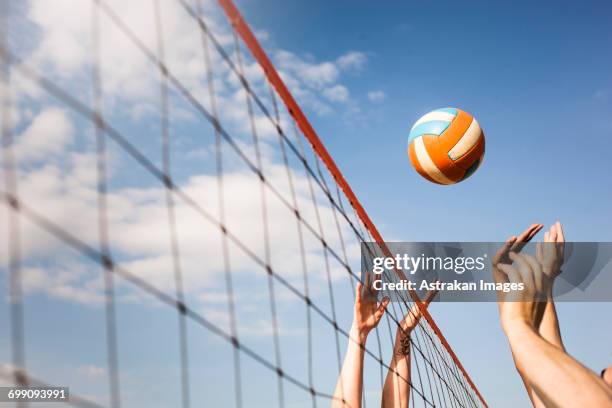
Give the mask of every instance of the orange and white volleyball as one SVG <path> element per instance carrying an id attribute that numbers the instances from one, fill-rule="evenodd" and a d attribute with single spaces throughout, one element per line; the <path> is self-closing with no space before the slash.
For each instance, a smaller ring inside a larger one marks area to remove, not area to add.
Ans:
<path id="1" fill-rule="evenodd" d="M 478 122 L 471 114 L 456 108 L 443 108 L 429 112 L 416 121 L 410 131 L 408 142 L 408 155 L 413 166 L 420 175 L 432 182 L 445 185 L 454 184 L 466 179 L 473 174 L 482 162 L 485 149 L 485 141 L 484 134 Z"/>

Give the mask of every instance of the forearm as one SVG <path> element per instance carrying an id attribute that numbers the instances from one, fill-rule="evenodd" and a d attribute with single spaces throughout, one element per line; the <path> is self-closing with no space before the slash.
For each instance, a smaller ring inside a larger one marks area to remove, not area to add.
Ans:
<path id="1" fill-rule="evenodd" d="M 528 380 L 520 363 L 517 359 L 513 351 L 512 353 L 513 361 L 525 388 L 528 396 L 534 408 L 546 408 L 544 404 L 536 394 Z"/>
<path id="2" fill-rule="evenodd" d="M 546 302 L 540 302 L 537 306 L 534 321 L 534 326 L 543 338 L 550 343 L 563 349 L 561 342 L 554 305 L 551 298 Z M 517 359 L 513 352 L 512 356 L 517 370 L 520 376 L 527 393 L 534 408 L 545 408 L 545 404 L 541 400 L 535 392 L 526 377 L 521 363 Z M 554 330 L 555 326 L 557 330 Z"/>
<path id="3" fill-rule="evenodd" d="M 342 367 L 334 393 L 334 398 L 332 402 L 332 408 L 360 408 L 361 404 L 363 380 L 364 350 L 367 334 L 361 333 L 356 329 L 352 327 L 349 333 L 349 338 L 347 350 Z"/>
<path id="4" fill-rule="evenodd" d="M 537 304 L 534 322 L 534 326 L 542 338 L 559 349 L 565 351 L 562 342 L 555 306 L 553 299 L 553 285 L 554 281 L 548 281 L 549 286 L 546 288 L 547 296 L 547 300 Z M 545 408 L 545 405 L 535 392 L 525 375 L 522 366 L 513 353 L 513 360 L 532 404 L 536 408 Z"/>
<path id="5" fill-rule="evenodd" d="M 504 327 L 514 356 L 526 379 L 546 406 L 568 407 L 583 406 L 597 406 L 605 407 L 612 406 L 612 390 L 594 373 L 576 361 L 557 347 L 549 343 L 540 336 L 528 325 L 524 323 L 513 323 Z"/>
<path id="6" fill-rule="evenodd" d="M 562 340 L 558 318 L 553 298 L 553 290 L 552 286 L 548 289 L 547 300 L 541 322 L 539 326 L 539 333 L 546 341 L 564 351 L 565 349 Z"/>
<path id="7" fill-rule="evenodd" d="M 382 408 L 408 408 L 410 389 L 411 367 L 410 353 L 411 349 L 410 341 L 410 337 L 403 334 L 398 331 L 394 346 L 391 364 L 385 380 L 382 395 Z"/>

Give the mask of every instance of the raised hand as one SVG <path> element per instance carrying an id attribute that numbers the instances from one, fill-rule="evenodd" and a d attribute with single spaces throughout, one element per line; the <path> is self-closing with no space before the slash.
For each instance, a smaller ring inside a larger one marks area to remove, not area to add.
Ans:
<path id="1" fill-rule="evenodd" d="M 527 242 L 528 243 L 543 227 L 543 224 L 536 223 L 531 225 L 518 236 L 511 236 L 497 252 L 492 261 L 493 269 L 493 277 L 495 282 L 508 282 L 506 274 L 502 273 L 497 267 L 498 264 L 510 264 L 511 260 L 508 253 L 512 252 L 519 253 Z"/>
<path id="2" fill-rule="evenodd" d="M 500 263 L 504 263 L 508 264 L 511 263 L 508 256 L 510 252 L 519 253 L 526 243 L 530 242 L 533 237 L 543 228 L 543 224 L 536 223 L 531 225 L 518 236 L 511 236 L 498 251 L 493 259 L 493 265 Z"/>
<path id="3" fill-rule="evenodd" d="M 538 244 L 536 253 L 538 261 L 542 266 L 542 270 L 549 278 L 554 279 L 560 272 L 564 257 L 564 247 L 565 240 L 563 230 L 560 222 L 556 222 L 544 235 L 544 244 Z"/>
<path id="4" fill-rule="evenodd" d="M 359 336 L 360 342 L 364 342 L 370 331 L 377 326 L 384 313 L 389 301 L 388 297 L 383 298 L 381 302 L 377 302 L 376 291 L 372 286 L 370 274 L 366 274 L 365 285 L 360 283 L 357 285 L 356 292 L 354 310 L 353 328 Z"/>
<path id="5" fill-rule="evenodd" d="M 380 303 L 377 301 L 376 292 L 372 285 L 370 274 L 366 274 L 365 284 L 357 284 L 355 300 L 353 322 L 350 330 L 347 350 L 341 370 L 332 399 L 332 408 L 360 408 L 363 394 L 363 373 L 365 345 L 369 332 L 376 327 L 382 317 L 390 300 L 385 297 Z"/>
<path id="6" fill-rule="evenodd" d="M 404 317 L 404 319 L 400 322 L 400 326 L 398 329 L 398 336 L 402 332 L 408 334 L 417 326 L 418 322 L 422 316 L 421 310 L 415 302 Z M 422 302 L 426 309 L 427 308 L 439 291 L 437 290 L 429 290 Z"/>
<path id="7" fill-rule="evenodd" d="M 497 268 L 507 276 L 508 281 L 523 286 L 522 290 L 515 290 L 504 296 L 504 301 L 499 302 L 500 315 L 502 326 L 506 331 L 510 325 L 517 323 L 523 324 L 525 323 L 537 330 L 536 323 L 538 311 L 538 303 L 545 299 L 546 295 L 544 291 L 545 285 L 544 281 L 545 277 L 540 264 L 535 257 L 525 254 L 518 254 L 514 252 L 510 252 L 509 257 L 513 264 L 498 264 Z"/>

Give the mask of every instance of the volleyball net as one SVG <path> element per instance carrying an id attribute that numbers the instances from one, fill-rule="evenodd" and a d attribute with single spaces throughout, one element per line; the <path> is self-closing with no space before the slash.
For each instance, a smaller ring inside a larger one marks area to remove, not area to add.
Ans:
<path id="1" fill-rule="evenodd" d="M 360 242 L 385 243 L 287 86 L 304 100 L 309 92 L 300 87 L 300 68 L 278 70 L 260 45 L 267 33 L 252 31 L 231 0 L 81 1 L 3 2 L 0 33 L 2 138 L 0 207 L 4 301 L 0 322 L 6 335 L 0 341 L 0 380 L 4 385 L 69 387 L 72 406 L 149 406 L 282 407 L 329 406 L 349 337 L 355 289 L 360 277 Z M 427 310 L 421 305 L 422 318 L 410 337 L 411 361 L 410 396 L 411 407 L 478 407 L 487 405 Z M 365 347 L 364 406 L 377 406 L 391 357 L 396 328 L 416 300 L 408 297 L 391 305 Z M 292 59 L 290 52 L 275 57 Z"/>

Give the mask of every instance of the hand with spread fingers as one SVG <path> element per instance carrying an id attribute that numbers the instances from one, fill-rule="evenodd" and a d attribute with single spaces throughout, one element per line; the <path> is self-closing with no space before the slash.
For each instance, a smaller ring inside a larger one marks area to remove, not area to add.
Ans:
<path id="1" fill-rule="evenodd" d="M 386 297 L 379 303 L 377 299 L 377 291 L 373 288 L 370 274 L 366 274 L 365 284 L 358 284 L 356 289 L 353 322 L 351 331 L 357 333 L 360 342 L 364 342 L 369 332 L 377 326 L 384 313 L 390 299 Z"/>
<path id="2" fill-rule="evenodd" d="M 518 236 L 511 236 L 497 252 L 492 261 L 493 278 L 495 282 L 502 283 L 510 283 L 509 276 L 500 268 L 504 265 L 509 265 L 513 262 L 510 257 L 510 253 L 519 253 L 527 243 L 531 241 L 539 231 L 543 228 L 543 224 L 535 223 L 529 226 Z M 500 316 L 507 316 L 514 312 L 517 306 L 521 307 L 523 305 L 513 305 L 510 297 L 514 296 L 514 293 L 506 293 L 502 291 L 498 291 L 498 305 Z M 534 392 L 531 386 L 525 377 L 520 363 L 513 354 L 513 358 L 518 372 L 522 379 L 528 395 L 534 406 L 541 407 L 541 402 Z M 522 312 L 534 318 L 533 325 L 538 326 L 540 318 L 544 311 L 542 306 L 538 305 L 534 316 L 532 311 Z M 502 327 L 504 327 L 504 321 L 502 318 Z"/>
<path id="3" fill-rule="evenodd" d="M 511 260 L 508 253 L 512 252 L 519 253 L 526 244 L 532 240 L 539 231 L 543 228 L 543 224 L 536 223 L 531 225 L 518 236 L 511 236 L 497 252 L 492 261 L 494 282 L 508 282 L 506 274 L 500 271 L 497 266 L 500 264 L 510 264 Z"/>
<path id="4" fill-rule="evenodd" d="M 541 266 L 534 256 L 523 254 L 519 254 L 515 252 L 509 252 L 509 258 L 514 264 L 498 264 L 497 267 L 501 272 L 505 274 L 508 282 L 516 284 L 523 289 L 510 292 L 506 296 L 503 302 L 500 302 L 500 315 L 502 326 L 506 331 L 508 326 L 517 323 L 525 323 L 537 330 L 536 324 L 537 318 L 537 303 L 546 298 L 544 290 L 544 277 Z"/>
<path id="5" fill-rule="evenodd" d="M 397 331 L 397 337 L 408 335 L 411 333 L 418 324 L 419 320 L 422 318 L 422 314 L 421 310 L 415 302 L 405 315 L 400 324 Z M 427 309 L 440 290 L 429 290 L 425 297 L 422 301 L 424 308 Z"/>
<path id="6" fill-rule="evenodd" d="M 558 221 L 545 233 L 544 242 L 536 247 L 536 256 L 518 253 L 524 244 L 512 248 L 520 239 L 510 238 L 494 258 L 494 272 L 496 280 L 521 284 L 522 290 L 513 291 L 511 296 L 501 296 L 498 303 L 502 327 L 508 339 L 515 364 L 534 407 L 612 407 L 612 389 L 596 374 L 565 353 L 562 342 L 552 294 L 552 283 L 560 271 L 563 260 L 565 239 L 561 225 Z M 522 235 L 525 242 L 532 238 L 540 228 L 532 226 Z"/>
<path id="7" fill-rule="evenodd" d="M 512 236 L 506 241 L 504 246 L 498 251 L 493 259 L 493 264 L 495 265 L 499 263 L 511 263 L 509 256 L 509 252 L 520 252 L 525 245 L 532 240 L 543 227 L 543 224 L 535 223 L 528 227 L 518 236 Z"/>
<path id="8" fill-rule="evenodd" d="M 372 284 L 370 274 L 366 274 L 365 282 L 358 284 L 356 288 L 353 321 L 350 329 L 348 346 L 344 361 L 336 386 L 331 404 L 332 408 L 357 408 L 361 407 L 363 389 L 363 373 L 365 346 L 368 334 L 377 326 L 385 312 L 390 299 L 385 297 L 378 303 L 377 293 Z"/>

